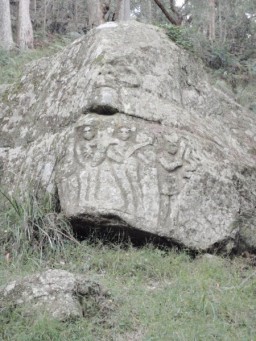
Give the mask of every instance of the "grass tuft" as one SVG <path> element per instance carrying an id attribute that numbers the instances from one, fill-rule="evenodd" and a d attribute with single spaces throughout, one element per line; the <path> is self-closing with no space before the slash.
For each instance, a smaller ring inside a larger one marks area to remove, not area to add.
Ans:
<path id="1" fill-rule="evenodd" d="M 48 194 L 39 201 L 35 195 L 31 193 L 14 197 L 0 189 L 0 195 L 2 202 L 2 209 L 0 212 L 0 244 L 2 253 L 7 259 L 13 257 L 22 257 L 36 251 L 42 256 L 45 248 L 49 248 L 55 250 L 63 248 L 67 239 L 71 241 L 76 242 L 73 236 L 71 227 L 68 221 L 61 213 L 57 212 L 54 198 Z"/>

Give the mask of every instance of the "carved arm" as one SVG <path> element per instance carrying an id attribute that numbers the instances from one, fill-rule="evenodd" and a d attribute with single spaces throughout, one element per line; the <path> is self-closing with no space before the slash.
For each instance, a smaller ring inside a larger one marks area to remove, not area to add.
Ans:
<path id="1" fill-rule="evenodd" d="M 115 148 L 109 148 L 107 152 L 107 155 L 109 159 L 118 163 L 122 163 L 124 160 L 124 156 L 119 153 Z"/>
<path id="2" fill-rule="evenodd" d="M 160 163 L 168 172 L 173 171 L 178 168 L 182 166 L 183 164 L 182 160 L 179 160 L 170 162 L 164 157 L 160 157 L 159 160 Z"/>

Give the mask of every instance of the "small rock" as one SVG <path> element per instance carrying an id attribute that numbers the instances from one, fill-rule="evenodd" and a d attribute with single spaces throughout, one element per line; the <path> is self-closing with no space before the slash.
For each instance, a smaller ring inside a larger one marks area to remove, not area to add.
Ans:
<path id="1" fill-rule="evenodd" d="M 106 312 L 106 308 L 109 304 L 108 294 L 103 290 L 99 284 L 88 279 L 84 276 L 70 273 L 64 270 L 47 270 L 46 272 L 34 274 L 12 282 L 0 288 L 0 311 L 10 308 L 22 307 L 26 316 L 36 316 L 41 313 L 46 312 L 55 319 L 62 321 L 79 318 L 85 316 L 89 316 L 92 309 L 89 307 L 99 308 L 92 311 L 102 311 L 102 307 Z"/>

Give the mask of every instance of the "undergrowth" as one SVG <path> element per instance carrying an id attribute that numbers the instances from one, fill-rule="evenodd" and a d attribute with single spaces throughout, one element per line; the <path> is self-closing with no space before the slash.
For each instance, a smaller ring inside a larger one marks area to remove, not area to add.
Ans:
<path id="1" fill-rule="evenodd" d="M 168 37 L 178 45 L 187 50 L 192 51 L 193 51 L 193 45 L 192 41 L 189 36 L 186 28 L 169 24 L 164 24 L 160 26 L 160 27 L 164 28 Z"/>
<path id="2" fill-rule="evenodd" d="M 25 314 L 22 308 L 0 311 L 0 341 L 32 341 L 61 340 L 65 341 L 129 340 L 154 341 L 189 340 L 253 340 L 256 333 L 256 324 L 255 267 L 239 257 L 233 260 L 214 256 L 199 256 L 193 259 L 184 251 L 177 251 L 148 244 L 140 248 L 135 247 L 130 243 L 104 243 L 99 240 L 78 242 L 73 238 L 71 228 L 66 220 L 58 211 L 54 198 L 48 195 L 40 200 L 34 194 L 12 197 L 1 190 L 0 239 L 1 248 L 0 269 L 0 285 L 5 285 L 16 278 L 48 269 L 62 269 L 75 273 L 87 275 L 89 279 L 97 281 L 109 291 L 115 307 L 111 314 L 102 319 L 97 313 L 75 321 L 59 322 L 45 315 L 32 319 Z"/>
<path id="3" fill-rule="evenodd" d="M 211 42 L 204 37 L 182 26 L 175 26 L 171 24 L 160 25 L 165 29 L 167 36 L 178 45 L 201 59 L 206 67 L 207 67 L 215 86 L 219 87 L 223 91 L 230 94 L 240 104 L 244 106 L 248 109 L 256 113 L 255 87 L 256 83 L 256 63 L 255 58 L 243 58 L 239 55 L 237 56 L 229 51 L 227 46 L 219 44 L 216 42 Z"/>
<path id="4" fill-rule="evenodd" d="M 42 255 L 45 248 L 49 246 L 53 250 L 64 247 L 64 243 L 68 239 L 75 242 L 72 232 L 71 227 L 69 223 L 62 213 L 58 212 L 54 197 L 49 194 L 45 194 L 43 198 L 38 199 L 36 195 L 32 193 L 27 193 L 26 195 L 16 194 L 16 196 L 9 195 L 5 191 L 0 189 L 0 199 L 1 203 L 0 218 L 0 240 L 1 252 L 7 259 L 10 257 L 22 257 L 30 253 L 36 252 Z"/>
<path id="5" fill-rule="evenodd" d="M 36 47 L 35 49 L 31 50 L 20 51 L 19 49 L 15 49 L 11 51 L 6 51 L 0 48 L 0 85 L 3 84 L 13 83 L 21 77 L 23 73 L 23 69 L 26 64 L 34 60 L 41 59 L 39 58 L 50 56 L 54 54 L 60 50 L 69 43 L 71 42 L 71 39 L 61 36 L 54 36 L 48 37 L 48 40 L 37 40 Z"/>
<path id="6" fill-rule="evenodd" d="M 0 258 L 0 286 L 8 284 L 12 280 L 49 269 L 61 269 L 88 276 L 88 279 L 99 282 L 109 293 L 114 305 L 112 312 L 103 318 L 97 313 L 72 321 L 60 322 L 46 315 L 32 318 L 27 316 L 22 307 L 11 309 L 0 309 L 0 340 L 7 341 L 95 341 L 99 340 L 114 341 L 140 341 L 233 340 L 243 340 L 254 341 L 256 333 L 256 297 L 255 293 L 256 277 L 255 265 L 246 259 L 240 258 L 230 259 L 207 255 L 199 255 L 193 258 L 186 252 L 148 244 L 142 247 L 136 247 L 129 243 L 107 243 L 100 240 L 92 239 L 78 243 L 73 237 L 70 225 L 64 217 L 58 212 L 56 203 L 53 197 L 47 195 L 39 201 L 36 195 L 16 196 L 15 198 L 1 191 L 0 238 L 1 249 Z"/>

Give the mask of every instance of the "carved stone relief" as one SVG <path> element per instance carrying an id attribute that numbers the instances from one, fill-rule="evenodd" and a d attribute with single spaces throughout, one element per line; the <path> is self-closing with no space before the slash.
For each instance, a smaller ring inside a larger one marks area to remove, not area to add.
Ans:
<path id="1" fill-rule="evenodd" d="M 185 139 L 178 136 L 175 131 L 163 136 L 158 132 L 141 125 L 134 120 L 123 120 L 117 115 L 107 118 L 94 114 L 88 114 L 76 127 L 67 153 L 66 160 L 71 159 L 69 170 L 63 162 L 63 179 L 60 184 L 61 190 L 68 194 L 80 208 L 90 208 L 99 207 L 117 212 L 121 212 L 128 217 L 139 219 L 146 224 L 147 221 L 156 226 L 167 228 L 175 217 L 175 210 L 177 198 L 183 187 L 197 169 L 198 163 Z"/>
<path id="2" fill-rule="evenodd" d="M 42 197 L 45 190 L 55 195 L 57 188 L 61 211 L 80 228 L 95 227 L 131 228 L 138 232 L 164 237 L 180 245 L 199 250 L 215 249 L 215 245 L 225 245 L 229 239 L 233 239 L 239 248 L 241 238 L 249 246 L 252 239 L 241 230 L 255 232 L 256 223 L 255 210 L 256 195 L 255 160 L 256 140 L 255 119 L 250 111 L 245 110 L 226 94 L 211 86 L 201 65 L 191 61 L 190 55 L 171 44 L 161 30 L 131 21 L 110 29 L 93 31 L 50 60 L 40 61 L 27 70 L 25 78 L 3 90 L 0 103 L 0 150 L 1 184 L 11 193 L 34 190 Z M 183 66 L 189 66 L 183 76 Z M 187 100 L 182 90 L 189 92 Z"/>
<path id="3" fill-rule="evenodd" d="M 172 134 L 164 135 L 162 142 L 159 146 L 159 150 L 157 154 L 158 170 L 158 178 L 160 198 L 159 223 L 162 227 L 166 226 L 168 229 L 168 224 L 170 224 L 170 220 L 175 220 L 176 218 L 175 208 L 178 196 L 186 182 L 196 170 L 198 166 L 198 161 L 192 155 L 192 151 L 184 139 L 180 139 L 174 131 Z"/>

